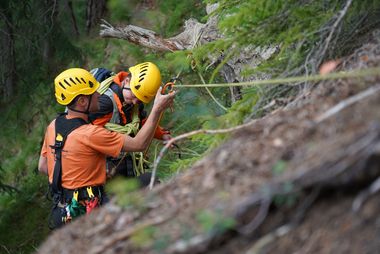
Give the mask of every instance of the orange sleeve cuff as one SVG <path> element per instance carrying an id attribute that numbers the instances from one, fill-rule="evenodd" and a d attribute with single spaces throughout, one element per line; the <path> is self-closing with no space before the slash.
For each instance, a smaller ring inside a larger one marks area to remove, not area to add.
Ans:
<path id="1" fill-rule="evenodd" d="M 154 138 L 162 140 L 163 136 L 163 135 L 168 134 L 170 134 L 170 131 L 166 130 L 162 127 L 161 126 L 157 126 L 156 130 L 155 131 Z M 146 119 L 143 119 L 142 121 L 142 125 L 144 125 L 146 121 Z"/>

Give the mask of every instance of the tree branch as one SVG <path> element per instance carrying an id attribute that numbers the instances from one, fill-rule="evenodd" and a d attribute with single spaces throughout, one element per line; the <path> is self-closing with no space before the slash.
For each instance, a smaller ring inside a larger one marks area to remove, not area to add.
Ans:
<path id="1" fill-rule="evenodd" d="M 380 91 L 380 86 L 373 86 L 366 90 L 357 94 L 354 96 L 350 97 L 347 99 L 340 102 L 336 105 L 317 117 L 315 121 L 317 122 L 315 123 L 319 123 L 323 121 L 336 114 L 345 108 L 350 106 L 355 103 L 359 101 L 375 94 Z"/>
<path id="2" fill-rule="evenodd" d="M 185 48 L 182 43 L 174 39 L 165 39 L 156 34 L 154 31 L 146 29 L 136 26 L 132 25 L 128 25 L 123 28 L 113 26 L 106 21 L 102 20 L 103 24 L 99 25 L 101 26 L 100 36 L 106 38 L 115 38 L 124 39 L 132 43 L 139 45 L 156 50 L 161 51 L 169 51 L 184 50 Z"/>
<path id="3" fill-rule="evenodd" d="M 220 134 L 232 132 L 246 127 L 251 125 L 256 122 L 256 118 L 254 120 L 238 126 L 225 129 L 209 130 L 205 130 L 203 129 L 197 130 L 182 134 L 169 140 L 161 150 L 158 155 L 154 163 L 150 184 L 149 186 L 150 190 L 152 189 L 154 184 L 157 167 L 160 161 L 164 155 L 167 150 L 175 143 L 180 140 L 199 134 Z"/>

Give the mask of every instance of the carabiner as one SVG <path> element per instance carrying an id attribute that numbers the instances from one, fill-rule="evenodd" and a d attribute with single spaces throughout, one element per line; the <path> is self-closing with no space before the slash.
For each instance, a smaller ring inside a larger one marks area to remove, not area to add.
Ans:
<path id="1" fill-rule="evenodd" d="M 166 94 L 166 90 L 168 90 L 168 94 L 169 93 L 173 90 L 175 85 L 174 82 L 167 82 L 163 87 L 161 93 L 162 94 Z"/>

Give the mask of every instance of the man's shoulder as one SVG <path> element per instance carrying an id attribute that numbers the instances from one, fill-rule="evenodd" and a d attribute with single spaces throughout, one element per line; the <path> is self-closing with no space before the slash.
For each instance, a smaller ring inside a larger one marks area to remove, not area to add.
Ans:
<path id="1" fill-rule="evenodd" d="M 121 138 L 118 136 L 122 136 L 124 135 L 116 132 L 114 132 L 110 131 L 103 127 L 98 125 L 88 124 L 87 124 L 80 127 L 76 130 L 74 131 L 74 135 L 79 139 L 83 141 L 88 140 L 92 140 L 92 142 L 101 142 L 105 141 L 109 139 L 112 140 L 116 138 Z"/>

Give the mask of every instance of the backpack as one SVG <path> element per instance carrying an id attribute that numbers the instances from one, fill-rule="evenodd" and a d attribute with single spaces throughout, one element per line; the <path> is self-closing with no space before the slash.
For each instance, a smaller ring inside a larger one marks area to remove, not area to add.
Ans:
<path id="1" fill-rule="evenodd" d="M 99 68 L 95 68 L 90 71 L 90 72 L 94 77 L 100 84 L 100 88 L 99 86 L 98 91 L 100 94 L 104 94 L 109 87 L 113 82 L 113 80 L 116 74 L 110 70 L 101 67 Z"/>

